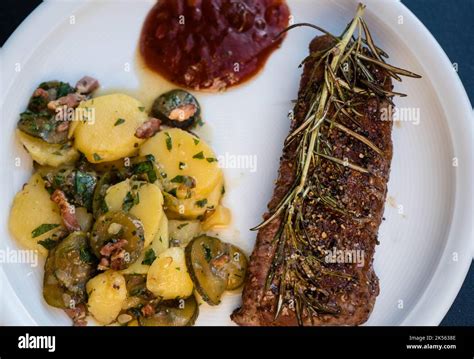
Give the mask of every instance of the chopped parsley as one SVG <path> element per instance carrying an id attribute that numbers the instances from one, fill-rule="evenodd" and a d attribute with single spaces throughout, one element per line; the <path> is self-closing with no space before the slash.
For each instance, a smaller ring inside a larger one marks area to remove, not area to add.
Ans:
<path id="1" fill-rule="evenodd" d="M 141 106 L 139 106 L 138 109 L 141 113 L 142 112 L 145 110 L 145 107 Z"/>
<path id="2" fill-rule="evenodd" d="M 79 253 L 81 261 L 85 262 L 86 263 L 91 263 L 94 261 L 94 257 L 92 253 L 90 252 L 88 248 L 84 247 L 83 246 L 80 250 L 80 253 Z"/>
<path id="3" fill-rule="evenodd" d="M 204 250 L 205 258 L 208 263 L 212 260 L 212 255 L 211 250 L 208 245 L 204 244 L 202 244 L 203 250 Z"/>
<path id="4" fill-rule="evenodd" d="M 132 194 L 129 190 L 126 195 L 123 201 L 122 205 L 122 209 L 127 212 L 135 205 L 136 205 L 140 202 L 138 193 L 134 194 Z"/>
<path id="5" fill-rule="evenodd" d="M 46 238 L 48 239 L 38 241 L 37 243 L 41 245 L 48 250 L 50 250 L 54 248 L 58 242 L 59 241 L 54 240 L 50 238 Z"/>
<path id="6" fill-rule="evenodd" d="M 179 230 L 187 226 L 189 223 L 183 223 L 179 225 L 177 227 L 178 231 Z"/>
<path id="7" fill-rule="evenodd" d="M 32 238 L 35 238 L 59 226 L 59 224 L 42 224 L 36 228 L 31 232 Z"/>
<path id="8" fill-rule="evenodd" d="M 169 152 L 170 150 L 171 152 L 173 144 L 172 143 L 172 139 L 168 132 L 165 132 L 166 140 L 166 146 Z"/>
<path id="9" fill-rule="evenodd" d="M 93 154 L 93 159 L 96 161 L 100 161 L 102 159 L 101 156 L 100 156 L 96 153 Z"/>
<path id="10" fill-rule="evenodd" d="M 121 125 L 121 124 L 125 123 L 125 119 L 121 118 L 117 119 L 117 120 L 114 125 L 115 126 Z"/>
<path id="11" fill-rule="evenodd" d="M 168 194 L 173 195 L 171 196 L 177 197 L 177 190 L 178 189 L 175 188 L 171 189 L 169 192 L 168 190 Z"/>
<path id="12" fill-rule="evenodd" d="M 149 161 L 154 162 L 156 161 L 154 155 L 150 154 L 146 155 L 145 158 Z"/>
<path id="13" fill-rule="evenodd" d="M 153 249 L 151 248 L 145 252 L 144 258 L 142 262 L 142 264 L 147 265 L 151 265 L 156 258 L 156 255 Z"/>
<path id="14" fill-rule="evenodd" d="M 203 153 L 203 151 L 202 151 L 198 153 L 193 156 L 193 159 L 204 159 L 205 157 Z"/>
<path id="15" fill-rule="evenodd" d="M 134 165 L 132 169 L 133 174 L 146 174 L 150 183 L 154 183 L 157 179 L 157 175 L 152 161 L 148 160 Z"/>
<path id="16" fill-rule="evenodd" d="M 196 200 L 195 205 L 201 208 L 203 208 L 207 203 L 207 199 L 203 199 L 201 200 L 197 201 Z"/>
<path id="17" fill-rule="evenodd" d="M 185 185 L 187 187 L 194 188 L 195 186 L 195 181 L 193 177 L 189 176 L 178 175 L 176 176 L 169 181 L 172 183 L 177 183 Z"/>

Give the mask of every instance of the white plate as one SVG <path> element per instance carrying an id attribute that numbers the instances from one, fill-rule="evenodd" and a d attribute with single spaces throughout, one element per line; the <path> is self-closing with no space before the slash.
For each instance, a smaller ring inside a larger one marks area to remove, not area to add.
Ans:
<path id="1" fill-rule="evenodd" d="M 394 153 L 389 191 L 392 201 L 386 205 L 385 220 L 380 229 L 380 245 L 376 251 L 375 268 L 381 282 L 381 291 L 368 325 L 438 325 L 458 293 L 471 262 L 473 229 L 473 133 L 471 106 L 459 79 L 444 52 L 423 25 L 398 1 L 369 1 L 366 17 L 378 44 L 390 54 L 392 63 L 422 74 L 423 80 L 407 79 L 395 89 L 409 94 L 408 98 L 395 100 L 400 107 L 420 109 L 421 119 L 419 125 L 408 123 L 393 127 Z M 2 198 L 0 212 L 0 250 L 19 248 L 8 233 L 7 220 L 12 198 L 31 174 L 31 161 L 14 136 L 16 122 L 35 86 L 43 80 L 58 79 L 73 82 L 85 74 L 97 77 L 106 91 L 119 88 L 133 91 L 138 86 L 139 76 L 135 65 L 137 41 L 143 20 L 154 1 L 47 1 L 31 14 L 2 49 L 2 122 L 0 194 Z M 199 95 L 208 129 L 203 132 L 218 154 L 257 156 L 257 170 L 253 173 L 251 168 L 225 169 L 228 187 L 227 204 L 234 212 L 234 226 L 221 236 L 234 241 L 248 251 L 252 250 L 255 234 L 247 230 L 259 221 L 272 192 L 283 141 L 289 125 L 286 115 L 297 92 L 300 72 L 297 66 L 306 55 L 308 43 L 317 33 L 308 28 L 291 31 L 280 50 L 274 53 L 261 74 L 249 83 L 220 95 Z M 0 324 L 69 325 L 69 319 L 61 312 L 46 305 L 41 296 L 42 270 L 23 264 L 3 264 L 0 273 Z M 356 1 L 296 0 L 288 1 L 296 22 L 311 22 L 339 34 L 354 14 Z M 198 325 L 230 325 L 229 313 L 239 304 L 240 295 L 234 294 L 225 296 L 222 305 L 214 308 L 202 305 Z M 21 167 L 14 166 L 17 157 L 23 161 Z M 458 167 L 453 166 L 453 158 L 457 158 Z M 159 94 L 150 90 L 151 97 Z M 163 89 L 170 85 L 161 83 Z"/>

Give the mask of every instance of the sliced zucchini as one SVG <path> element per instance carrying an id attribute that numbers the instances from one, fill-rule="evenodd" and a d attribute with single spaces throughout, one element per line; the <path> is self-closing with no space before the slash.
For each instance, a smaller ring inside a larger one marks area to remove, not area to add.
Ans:
<path id="1" fill-rule="evenodd" d="M 222 295 L 226 289 L 228 277 L 228 274 L 223 267 L 214 266 L 215 262 L 225 254 L 222 250 L 222 243 L 219 239 L 203 235 L 192 240 L 185 249 L 186 263 L 188 270 L 198 292 L 205 301 L 211 305 L 218 305 Z"/>
<path id="2" fill-rule="evenodd" d="M 167 301 L 160 303 L 156 308 L 155 312 L 152 316 L 146 317 L 140 316 L 138 320 L 141 326 L 193 326 L 199 314 L 199 307 L 194 295 L 193 295 L 186 299 Z"/>
<path id="3" fill-rule="evenodd" d="M 202 235 L 192 240 L 186 248 L 185 253 L 188 270 L 198 292 L 205 301 L 211 305 L 218 305 L 225 290 L 232 290 L 241 286 L 244 280 L 247 266 L 247 260 L 245 254 L 238 247 L 223 242 L 216 238 L 205 235 Z"/>
<path id="4" fill-rule="evenodd" d="M 169 234 L 170 246 L 178 246 L 185 247 L 192 239 L 196 237 L 202 233 L 201 222 L 197 220 L 169 220 L 168 223 Z"/>
<path id="5" fill-rule="evenodd" d="M 247 269 L 248 261 L 246 256 L 241 249 L 233 245 L 224 242 L 225 249 L 229 256 L 229 261 L 226 265 L 226 269 L 228 273 L 228 277 L 226 290 L 233 290 L 238 288 L 243 285 L 245 278 Z"/>
<path id="6" fill-rule="evenodd" d="M 70 308 L 86 300 L 86 283 L 94 273 L 94 260 L 93 256 L 89 254 L 89 248 L 87 240 L 87 235 L 83 232 L 73 232 L 50 251 L 45 264 L 45 268 L 43 288 L 43 295 L 47 303 L 52 306 L 65 309 Z"/>
<path id="7" fill-rule="evenodd" d="M 103 247 L 110 243 L 114 243 L 124 239 L 128 242 L 123 247 L 126 254 L 123 261 L 114 269 L 117 270 L 125 269 L 138 259 L 144 247 L 144 231 L 143 226 L 137 218 L 128 213 L 121 211 L 116 212 L 109 212 L 98 218 L 93 227 L 90 240 L 92 251 L 98 258 L 102 258 L 101 251 Z"/>
<path id="8" fill-rule="evenodd" d="M 201 120 L 201 109 L 199 103 L 193 95 L 186 91 L 178 89 L 175 89 L 163 94 L 156 99 L 152 106 L 151 115 L 160 119 L 166 125 L 183 129 L 187 129 L 200 122 Z"/>
<path id="9" fill-rule="evenodd" d="M 105 201 L 105 197 L 108 188 L 115 184 L 119 181 L 118 173 L 115 171 L 109 171 L 100 176 L 95 189 L 93 196 L 92 206 L 93 212 L 94 217 L 96 218 L 105 213 L 109 211 Z"/>

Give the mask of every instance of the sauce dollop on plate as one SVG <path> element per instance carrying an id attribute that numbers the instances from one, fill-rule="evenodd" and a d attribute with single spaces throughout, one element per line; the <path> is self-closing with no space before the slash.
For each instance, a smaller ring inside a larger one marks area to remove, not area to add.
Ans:
<path id="1" fill-rule="evenodd" d="M 220 91 L 245 81 L 257 73 L 264 65 L 269 56 L 281 43 L 283 37 L 277 38 L 278 34 L 288 26 L 290 12 L 284 0 L 159 0 L 149 13 L 143 27 L 140 40 L 140 52 L 147 66 L 170 81 L 181 86 L 196 90 Z"/>

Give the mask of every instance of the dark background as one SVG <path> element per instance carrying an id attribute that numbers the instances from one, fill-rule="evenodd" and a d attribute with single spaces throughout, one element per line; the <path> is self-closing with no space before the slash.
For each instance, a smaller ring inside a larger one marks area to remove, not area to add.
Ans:
<path id="1" fill-rule="evenodd" d="M 474 69 L 474 21 L 472 17 L 474 13 L 474 0 L 457 0 L 453 1 L 443 0 L 401 0 L 405 5 L 419 18 L 432 33 L 446 52 L 452 62 L 458 64 L 458 71 L 472 104 L 474 93 L 474 76 L 472 76 Z M 474 326 L 474 269 L 472 265 L 470 271 L 459 294 L 450 310 L 440 325 L 465 325 Z M 21 23 L 41 2 L 37 0 L 0 0 L 0 42 L 2 46 L 13 32 Z"/>

